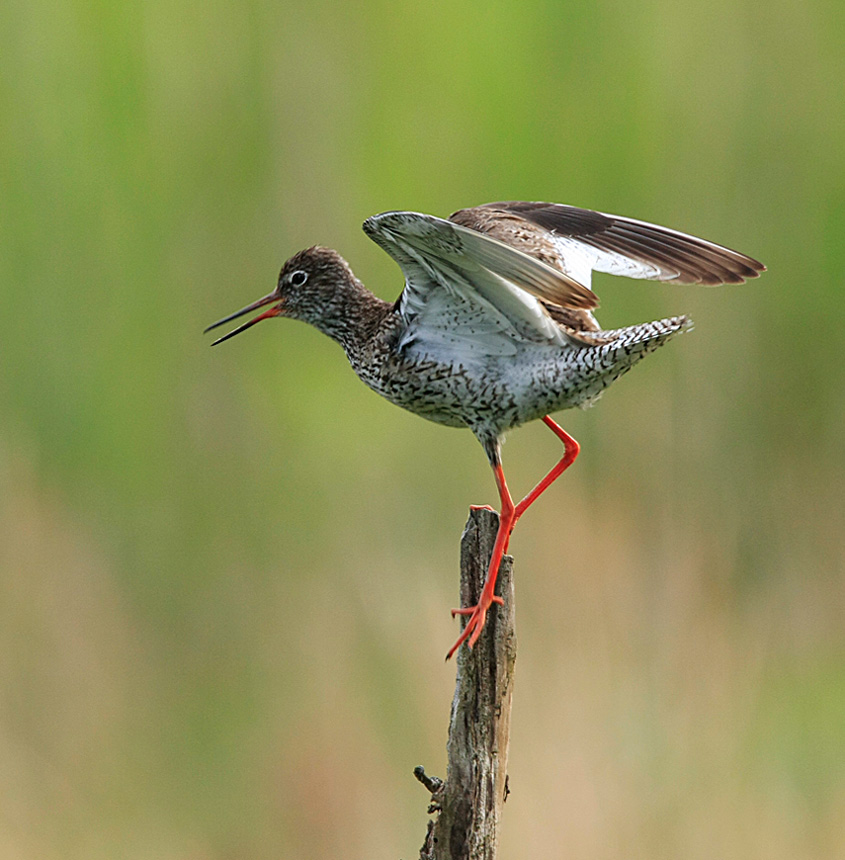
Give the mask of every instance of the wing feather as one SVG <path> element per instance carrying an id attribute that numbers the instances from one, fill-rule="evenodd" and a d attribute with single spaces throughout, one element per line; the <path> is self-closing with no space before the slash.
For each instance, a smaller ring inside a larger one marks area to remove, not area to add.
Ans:
<path id="1" fill-rule="evenodd" d="M 572 278 L 540 261 L 495 239 L 444 219 L 413 212 L 386 212 L 368 219 L 364 224 L 364 231 L 398 261 L 407 282 L 398 306 L 408 325 L 403 342 L 433 345 L 456 341 L 467 342 L 474 353 L 483 352 L 486 342 L 490 354 L 513 354 L 519 341 L 567 342 L 565 332 L 550 316 L 540 297 L 555 303 L 590 308 L 598 304 L 595 295 Z"/>
<path id="2" fill-rule="evenodd" d="M 487 222 L 493 213 L 499 212 L 511 218 L 517 216 L 542 233 L 544 240 L 552 239 L 558 248 L 562 267 L 588 287 L 591 279 L 584 274 L 587 264 L 594 271 L 645 279 L 707 285 L 738 283 L 758 276 L 766 268 L 759 261 L 731 249 L 685 233 L 646 222 L 560 204 L 520 202 L 502 202 L 482 205 L 463 213 L 476 213 L 480 222 Z M 473 219 L 463 215 L 462 223 L 471 224 Z"/>
<path id="3" fill-rule="evenodd" d="M 578 342 L 579 331 L 599 329 L 590 311 L 599 304 L 590 288 L 593 271 L 651 280 L 708 285 L 744 282 L 766 270 L 761 262 L 713 242 L 650 223 L 560 204 L 503 201 L 457 211 L 447 220 L 412 212 L 395 211 L 373 216 L 364 223 L 364 231 L 400 264 L 407 281 L 398 305 L 407 327 L 401 343 L 424 349 L 447 349 L 450 355 L 513 355 L 520 341 Z"/>

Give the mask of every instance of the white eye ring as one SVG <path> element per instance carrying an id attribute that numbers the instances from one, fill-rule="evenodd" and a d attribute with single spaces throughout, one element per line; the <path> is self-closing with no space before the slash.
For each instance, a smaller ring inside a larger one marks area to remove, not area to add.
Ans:
<path id="1" fill-rule="evenodd" d="M 300 270 L 296 270 L 289 276 L 289 281 L 292 286 L 299 287 L 305 284 L 308 278 L 307 272 Z"/>

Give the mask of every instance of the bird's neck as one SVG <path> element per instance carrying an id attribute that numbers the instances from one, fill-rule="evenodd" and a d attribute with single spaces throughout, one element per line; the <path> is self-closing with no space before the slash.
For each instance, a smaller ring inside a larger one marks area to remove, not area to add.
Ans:
<path id="1" fill-rule="evenodd" d="M 377 297 L 357 280 L 338 287 L 338 301 L 332 313 L 324 315 L 315 324 L 325 334 L 337 341 L 349 356 L 364 348 L 381 328 L 386 318 L 392 313 L 393 305 Z"/>

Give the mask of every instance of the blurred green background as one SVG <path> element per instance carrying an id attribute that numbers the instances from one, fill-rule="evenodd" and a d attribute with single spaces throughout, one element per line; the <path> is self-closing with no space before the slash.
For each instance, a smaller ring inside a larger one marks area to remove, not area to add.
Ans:
<path id="1" fill-rule="evenodd" d="M 359 229 L 366 215 L 398 207 L 439 214 L 495 199 L 560 201 L 658 222 L 723 243 L 764 260 L 770 271 L 753 284 L 714 290 L 597 278 L 607 328 L 688 311 L 697 328 L 639 366 L 590 410 L 560 417 L 584 448 L 577 464 L 522 521 L 514 537 L 520 645 L 502 856 L 517 858 L 845 858 L 845 582 L 843 578 L 843 269 L 845 265 L 845 6 L 837 0 L 455 3 L 391 3 L 6 0 L 0 20 L 0 858 L 412 858 L 423 840 L 428 797 L 410 773 L 417 763 L 442 776 L 454 667 L 441 659 L 456 635 L 457 547 L 468 504 L 497 501 L 485 455 L 470 434 L 431 425 L 386 403 L 358 383 L 337 346 L 303 324 L 272 321 L 213 351 L 203 326 L 270 291 L 283 259 L 313 242 L 336 247 L 377 294 L 392 300 L 402 287 L 399 270 Z M 513 433 L 504 461 L 514 494 L 527 490 L 559 456 L 559 443 L 539 424 Z"/>

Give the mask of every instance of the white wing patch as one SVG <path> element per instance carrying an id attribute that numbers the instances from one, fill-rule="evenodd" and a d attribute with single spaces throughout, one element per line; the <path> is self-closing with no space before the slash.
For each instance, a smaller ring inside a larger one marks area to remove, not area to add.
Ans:
<path id="1" fill-rule="evenodd" d="M 559 252 L 561 264 L 569 276 L 591 289 L 593 271 L 634 278 L 657 280 L 668 279 L 665 271 L 650 263 L 632 258 L 619 253 L 599 250 L 579 239 L 554 235 L 553 240 Z"/>

